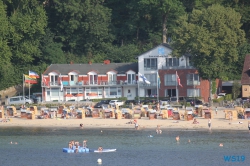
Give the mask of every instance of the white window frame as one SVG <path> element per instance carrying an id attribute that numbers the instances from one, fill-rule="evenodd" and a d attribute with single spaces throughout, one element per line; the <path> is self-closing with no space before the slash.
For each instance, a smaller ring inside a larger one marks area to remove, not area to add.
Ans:
<path id="1" fill-rule="evenodd" d="M 167 86 L 176 86 L 177 83 L 176 74 L 165 74 L 164 77 L 164 85 Z"/>

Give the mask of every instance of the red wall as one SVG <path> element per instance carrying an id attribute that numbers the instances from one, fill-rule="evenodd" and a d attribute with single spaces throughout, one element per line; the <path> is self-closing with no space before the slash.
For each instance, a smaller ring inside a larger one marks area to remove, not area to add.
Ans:
<path id="1" fill-rule="evenodd" d="M 187 89 L 191 89 L 195 88 L 191 85 L 188 86 L 187 83 L 187 74 L 191 74 L 196 73 L 198 74 L 198 72 L 196 69 L 192 69 L 174 70 L 167 70 L 163 69 L 165 70 L 159 70 L 159 74 L 161 81 L 160 89 L 159 91 L 159 95 L 160 97 L 164 97 L 165 95 L 165 89 L 176 89 L 176 86 L 165 86 L 164 83 L 164 75 L 167 74 L 176 74 L 176 70 L 180 79 L 180 83 L 181 83 L 183 87 L 178 86 L 179 94 L 179 96 L 183 96 L 186 97 L 187 95 Z M 200 85 L 195 86 L 196 89 L 200 89 L 201 95 L 203 101 L 208 102 L 209 92 L 209 84 L 208 80 L 204 80 L 200 79 L 201 80 Z"/>

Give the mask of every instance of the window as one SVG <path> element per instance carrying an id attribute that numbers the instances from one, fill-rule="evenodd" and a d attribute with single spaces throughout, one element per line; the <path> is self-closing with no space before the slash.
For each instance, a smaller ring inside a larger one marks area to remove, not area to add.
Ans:
<path id="1" fill-rule="evenodd" d="M 144 59 L 144 70 L 156 70 L 157 68 L 157 58 L 146 58 L 148 59 Z"/>
<path id="2" fill-rule="evenodd" d="M 189 56 L 188 59 L 188 66 L 194 66 L 192 60 L 192 56 Z"/>
<path id="3" fill-rule="evenodd" d="M 187 85 L 200 85 L 200 81 L 199 76 L 198 74 L 187 74 Z"/>
<path id="4" fill-rule="evenodd" d="M 77 82 L 78 80 L 78 76 L 76 75 L 69 75 L 70 79 L 70 81 L 72 81 Z"/>
<path id="5" fill-rule="evenodd" d="M 128 84 L 134 84 L 135 82 L 135 74 L 127 74 L 127 78 Z"/>
<path id="6" fill-rule="evenodd" d="M 89 84 L 92 85 L 97 84 L 97 78 L 98 78 L 96 74 L 91 74 L 93 75 L 89 75 Z"/>
<path id="7" fill-rule="evenodd" d="M 166 58 L 166 66 L 172 67 L 175 66 L 179 66 L 179 58 Z"/>
<path id="8" fill-rule="evenodd" d="M 116 84 L 117 76 L 116 74 L 109 73 L 108 75 L 108 79 L 110 84 Z"/>
<path id="9" fill-rule="evenodd" d="M 165 75 L 164 76 L 164 80 L 165 86 L 175 86 L 177 83 L 176 79 L 176 75 L 174 74 L 167 74 Z"/>
<path id="10" fill-rule="evenodd" d="M 157 89 L 145 89 L 145 93 L 146 97 L 157 97 Z"/>
<path id="11" fill-rule="evenodd" d="M 117 88 L 115 87 L 110 87 L 110 94 L 108 95 L 111 95 L 116 96 L 117 94 Z"/>
<path id="12" fill-rule="evenodd" d="M 145 74 L 145 76 L 150 83 L 152 85 L 156 85 L 157 81 L 157 74 Z"/>
<path id="13" fill-rule="evenodd" d="M 187 97 L 200 97 L 200 89 L 187 89 Z"/>
<path id="14" fill-rule="evenodd" d="M 58 75 L 50 75 L 51 85 L 58 85 Z"/>
<path id="15" fill-rule="evenodd" d="M 177 96 L 176 93 L 176 89 L 165 89 L 165 97 L 170 97 Z"/>
<path id="16" fill-rule="evenodd" d="M 59 95 L 59 93 L 60 89 L 58 88 L 52 88 L 51 91 L 51 96 L 58 97 Z"/>

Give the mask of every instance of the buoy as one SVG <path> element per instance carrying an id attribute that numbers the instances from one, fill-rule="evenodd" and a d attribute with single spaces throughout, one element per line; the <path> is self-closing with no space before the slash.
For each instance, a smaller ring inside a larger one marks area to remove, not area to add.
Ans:
<path id="1" fill-rule="evenodd" d="M 102 159 L 99 158 L 97 161 L 99 164 L 102 163 Z"/>

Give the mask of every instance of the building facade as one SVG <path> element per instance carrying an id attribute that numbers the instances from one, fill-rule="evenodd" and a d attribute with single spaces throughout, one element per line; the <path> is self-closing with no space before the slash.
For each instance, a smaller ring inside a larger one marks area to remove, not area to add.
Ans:
<path id="1" fill-rule="evenodd" d="M 134 99 L 137 95 L 137 79 L 138 67 L 137 63 L 111 63 L 107 59 L 104 63 L 74 64 L 53 64 L 49 66 L 42 76 L 42 85 L 43 101 L 79 101 L 87 99 L 106 98 L 112 98 L 127 97 L 128 101 Z"/>
<path id="2" fill-rule="evenodd" d="M 182 56 L 179 58 L 171 56 L 172 50 L 168 44 L 162 44 L 138 56 L 138 72 L 144 75 L 152 84 L 148 84 L 140 83 L 139 90 L 140 97 L 157 96 L 157 92 L 159 92 L 159 97 L 174 97 L 178 96 L 189 97 L 197 97 L 202 98 L 206 103 L 209 98 L 209 84 L 208 80 L 202 80 L 199 75 L 198 71 L 192 66 L 190 59 L 192 57 L 186 56 Z M 157 73 L 159 73 L 160 81 L 160 85 L 157 81 Z M 177 75 L 179 76 L 181 87 L 177 80 Z M 157 83 L 160 89 L 158 91 L 157 87 Z"/>
<path id="3" fill-rule="evenodd" d="M 74 64 L 53 64 L 49 66 L 42 76 L 42 80 L 43 101 L 67 101 L 72 100 L 79 101 L 87 99 L 106 98 L 112 98 L 127 97 L 128 100 L 133 100 L 137 97 L 187 97 L 200 97 L 204 102 L 208 102 L 210 94 L 209 81 L 201 79 L 197 70 L 192 66 L 190 56 L 182 56 L 178 58 L 171 56 L 172 50 L 168 44 L 161 44 L 156 47 L 138 56 L 138 63 L 112 63 L 108 60 L 105 60 L 104 63 Z M 139 73 L 146 77 L 150 84 L 138 81 L 138 73 Z M 216 86 L 221 87 L 218 80 Z M 179 84 L 177 80 L 177 74 L 180 80 Z M 158 80 L 158 74 L 160 78 L 160 84 Z M 221 90 L 221 88 L 217 88 L 217 92 Z"/>
<path id="4" fill-rule="evenodd" d="M 242 97 L 250 97 L 250 55 L 246 55 L 243 68 L 242 73 L 241 81 L 242 87 Z"/>

